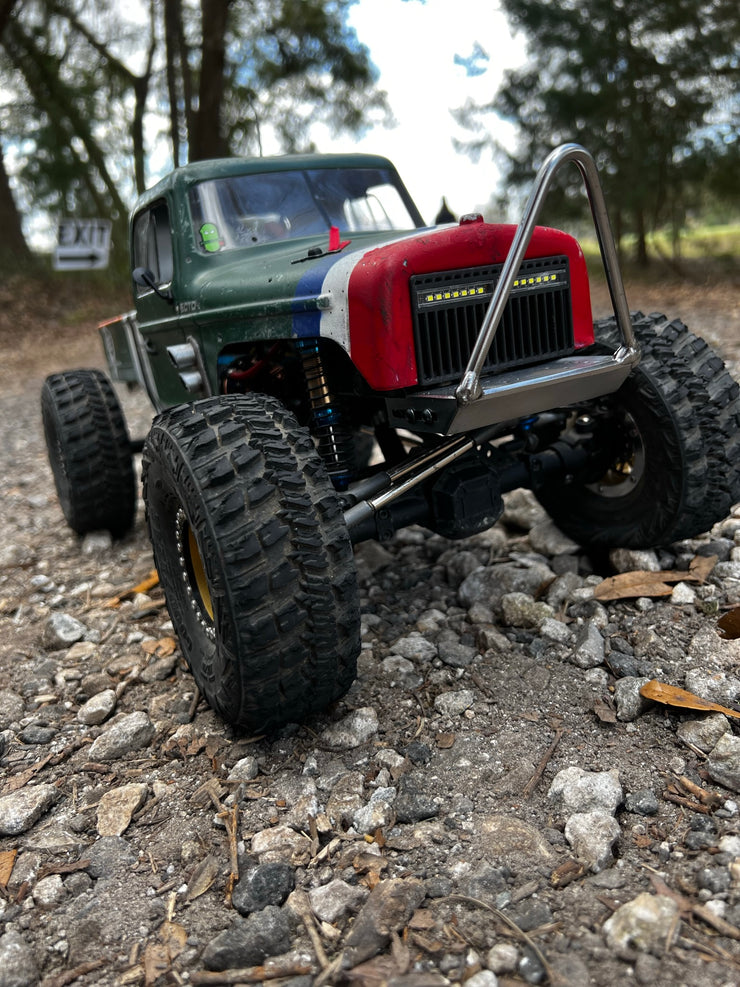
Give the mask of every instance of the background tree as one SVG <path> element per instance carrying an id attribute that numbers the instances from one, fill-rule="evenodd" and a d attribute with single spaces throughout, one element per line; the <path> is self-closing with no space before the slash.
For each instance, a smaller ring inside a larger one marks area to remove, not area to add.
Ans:
<path id="1" fill-rule="evenodd" d="M 125 245 L 125 218 L 132 199 L 152 181 L 151 154 L 157 151 L 157 168 L 208 157 L 262 153 L 267 132 L 275 150 L 309 149 L 308 131 L 312 124 L 323 122 L 333 131 L 357 132 L 388 112 L 384 94 L 376 89 L 376 70 L 346 19 L 353 0 L 202 0 L 197 4 L 174 0 L 150 0 L 135 23 L 114 0 L 0 0 L 0 88 L 13 96 L 4 109 L 0 144 L 24 160 L 16 177 L 18 193 L 30 209 L 59 214 L 108 216 L 114 220 L 114 239 Z M 3 206 L 3 167 L 0 153 L 0 211 Z"/>
<path id="2" fill-rule="evenodd" d="M 492 112 L 517 126 L 516 148 L 496 148 L 502 159 L 503 185 L 510 188 L 529 184 L 539 163 L 558 144 L 572 140 L 583 144 L 596 156 L 619 240 L 628 231 L 636 235 L 638 260 L 647 262 L 646 234 L 668 220 L 678 224 L 698 190 L 697 177 L 703 182 L 740 161 L 740 140 L 729 124 L 740 68 L 740 8 L 734 0 L 622 0 L 501 0 L 512 26 L 526 34 L 529 60 L 525 68 L 507 71 L 499 91 L 487 106 L 465 105 L 458 117 L 478 133 L 465 147 L 474 153 L 493 144 L 484 127 L 485 114 Z M 564 214 L 574 203 L 572 186 L 564 182 L 554 210 Z M 726 140 L 715 139 L 724 122 Z"/>
<path id="3" fill-rule="evenodd" d="M 0 228 L 4 231 L 0 249 L 0 266 L 6 270 L 13 271 L 26 268 L 30 260 L 30 253 L 23 233 L 20 215 L 12 194 L 5 164 L 1 137 L 3 132 L 5 112 L 0 117 Z M 0 0 L 0 36 L 1 38 L 17 0 Z"/>

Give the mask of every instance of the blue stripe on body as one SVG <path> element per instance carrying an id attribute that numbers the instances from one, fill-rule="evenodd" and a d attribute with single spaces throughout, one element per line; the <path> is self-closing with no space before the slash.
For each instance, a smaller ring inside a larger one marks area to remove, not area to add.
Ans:
<path id="1" fill-rule="evenodd" d="M 338 252 L 321 258 L 310 266 L 297 283 L 293 305 L 293 317 L 292 321 L 293 335 L 297 337 L 315 337 L 320 335 L 321 312 L 315 309 L 305 311 L 305 298 L 314 299 L 321 294 L 326 276 L 331 267 L 343 256 Z"/>

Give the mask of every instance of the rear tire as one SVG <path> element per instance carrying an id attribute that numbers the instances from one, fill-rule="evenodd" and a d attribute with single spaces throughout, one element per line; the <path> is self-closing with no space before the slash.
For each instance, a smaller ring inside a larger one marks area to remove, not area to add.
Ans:
<path id="1" fill-rule="evenodd" d="M 116 537 L 124 535 L 132 526 L 136 505 L 136 481 L 131 447 L 122 410 L 112 384 L 103 373 L 95 369 L 82 369 L 53 374 L 46 379 L 41 392 L 42 417 L 48 455 L 60 504 L 68 524 L 77 533 L 83 535 L 91 531 L 108 530 Z"/>
<path id="2" fill-rule="evenodd" d="M 214 397 L 169 410 L 156 418 L 145 445 L 143 460 L 144 495 L 155 561 L 184 656 L 205 699 L 228 722 L 255 733 L 267 732 L 321 710 L 344 693 L 354 680 L 359 649 L 359 598 L 352 548 L 339 502 L 309 434 L 277 400 L 257 393 Z"/>
<path id="3" fill-rule="evenodd" d="M 588 481 L 537 490 L 537 497 L 558 526 L 580 544 L 600 548 L 622 547 L 644 548 L 667 544 L 701 534 L 728 515 L 734 503 L 740 502 L 740 390 L 717 354 L 678 320 L 668 322 L 662 314 L 644 317 L 639 313 L 632 317 L 636 336 L 642 350 L 642 360 L 617 393 L 585 410 L 595 418 L 597 441 L 616 451 L 610 467 Z M 596 324 L 596 335 L 614 350 L 621 338 L 612 318 Z"/>

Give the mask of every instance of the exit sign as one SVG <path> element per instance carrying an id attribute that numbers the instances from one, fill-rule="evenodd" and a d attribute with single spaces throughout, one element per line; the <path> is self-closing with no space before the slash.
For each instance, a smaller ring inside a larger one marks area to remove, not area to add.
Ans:
<path id="1" fill-rule="evenodd" d="M 111 221 L 106 219 L 82 219 L 66 218 L 59 221 L 53 267 L 57 270 L 81 270 L 106 268 L 108 264 L 111 238 Z"/>

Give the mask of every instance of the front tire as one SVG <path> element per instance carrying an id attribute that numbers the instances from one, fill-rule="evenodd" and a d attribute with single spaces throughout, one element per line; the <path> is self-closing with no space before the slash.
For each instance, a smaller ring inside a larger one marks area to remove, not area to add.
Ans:
<path id="1" fill-rule="evenodd" d="M 144 495 L 155 561 L 184 656 L 205 699 L 226 721 L 254 733 L 268 732 L 288 722 L 299 722 L 339 698 L 354 680 L 359 649 L 359 598 L 352 548 L 339 502 L 309 434 L 277 400 L 260 394 L 218 396 L 169 410 L 155 419 L 145 446 L 143 460 Z"/>
<path id="2" fill-rule="evenodd" d="M 700 535 L 726 516 L 740 499 L 740 390 L 717 354 L 678 320 L 669 322 L 663 315 L 633 316 L 635 334 L 642 351 L 642 360 L 618 392 L 587 409 L 595 421 L 597 444 L 612 449 L 611 462 L 596 475 L 576 483 L 536 491 L 539 500 L 560 528 L 583 546 L 648 548 Z M 620 338 L 613 318 L 597 324 L 597 336 L 613 349 Z"/>
<path id="3" fill-rule="evenodd" d="M 115 391 L 109 379 L 98 369 L 80 369 L 53 374 L 46 379 L 41 392 L 42 418 L 48 455 L 61 508 L 70 527 L 81 536 L 92 531 L 109 530 L 115 538 L 124 535 L 132 526 L 136 505 L 136 483 L 132 452 L 124 417 Z"/>

